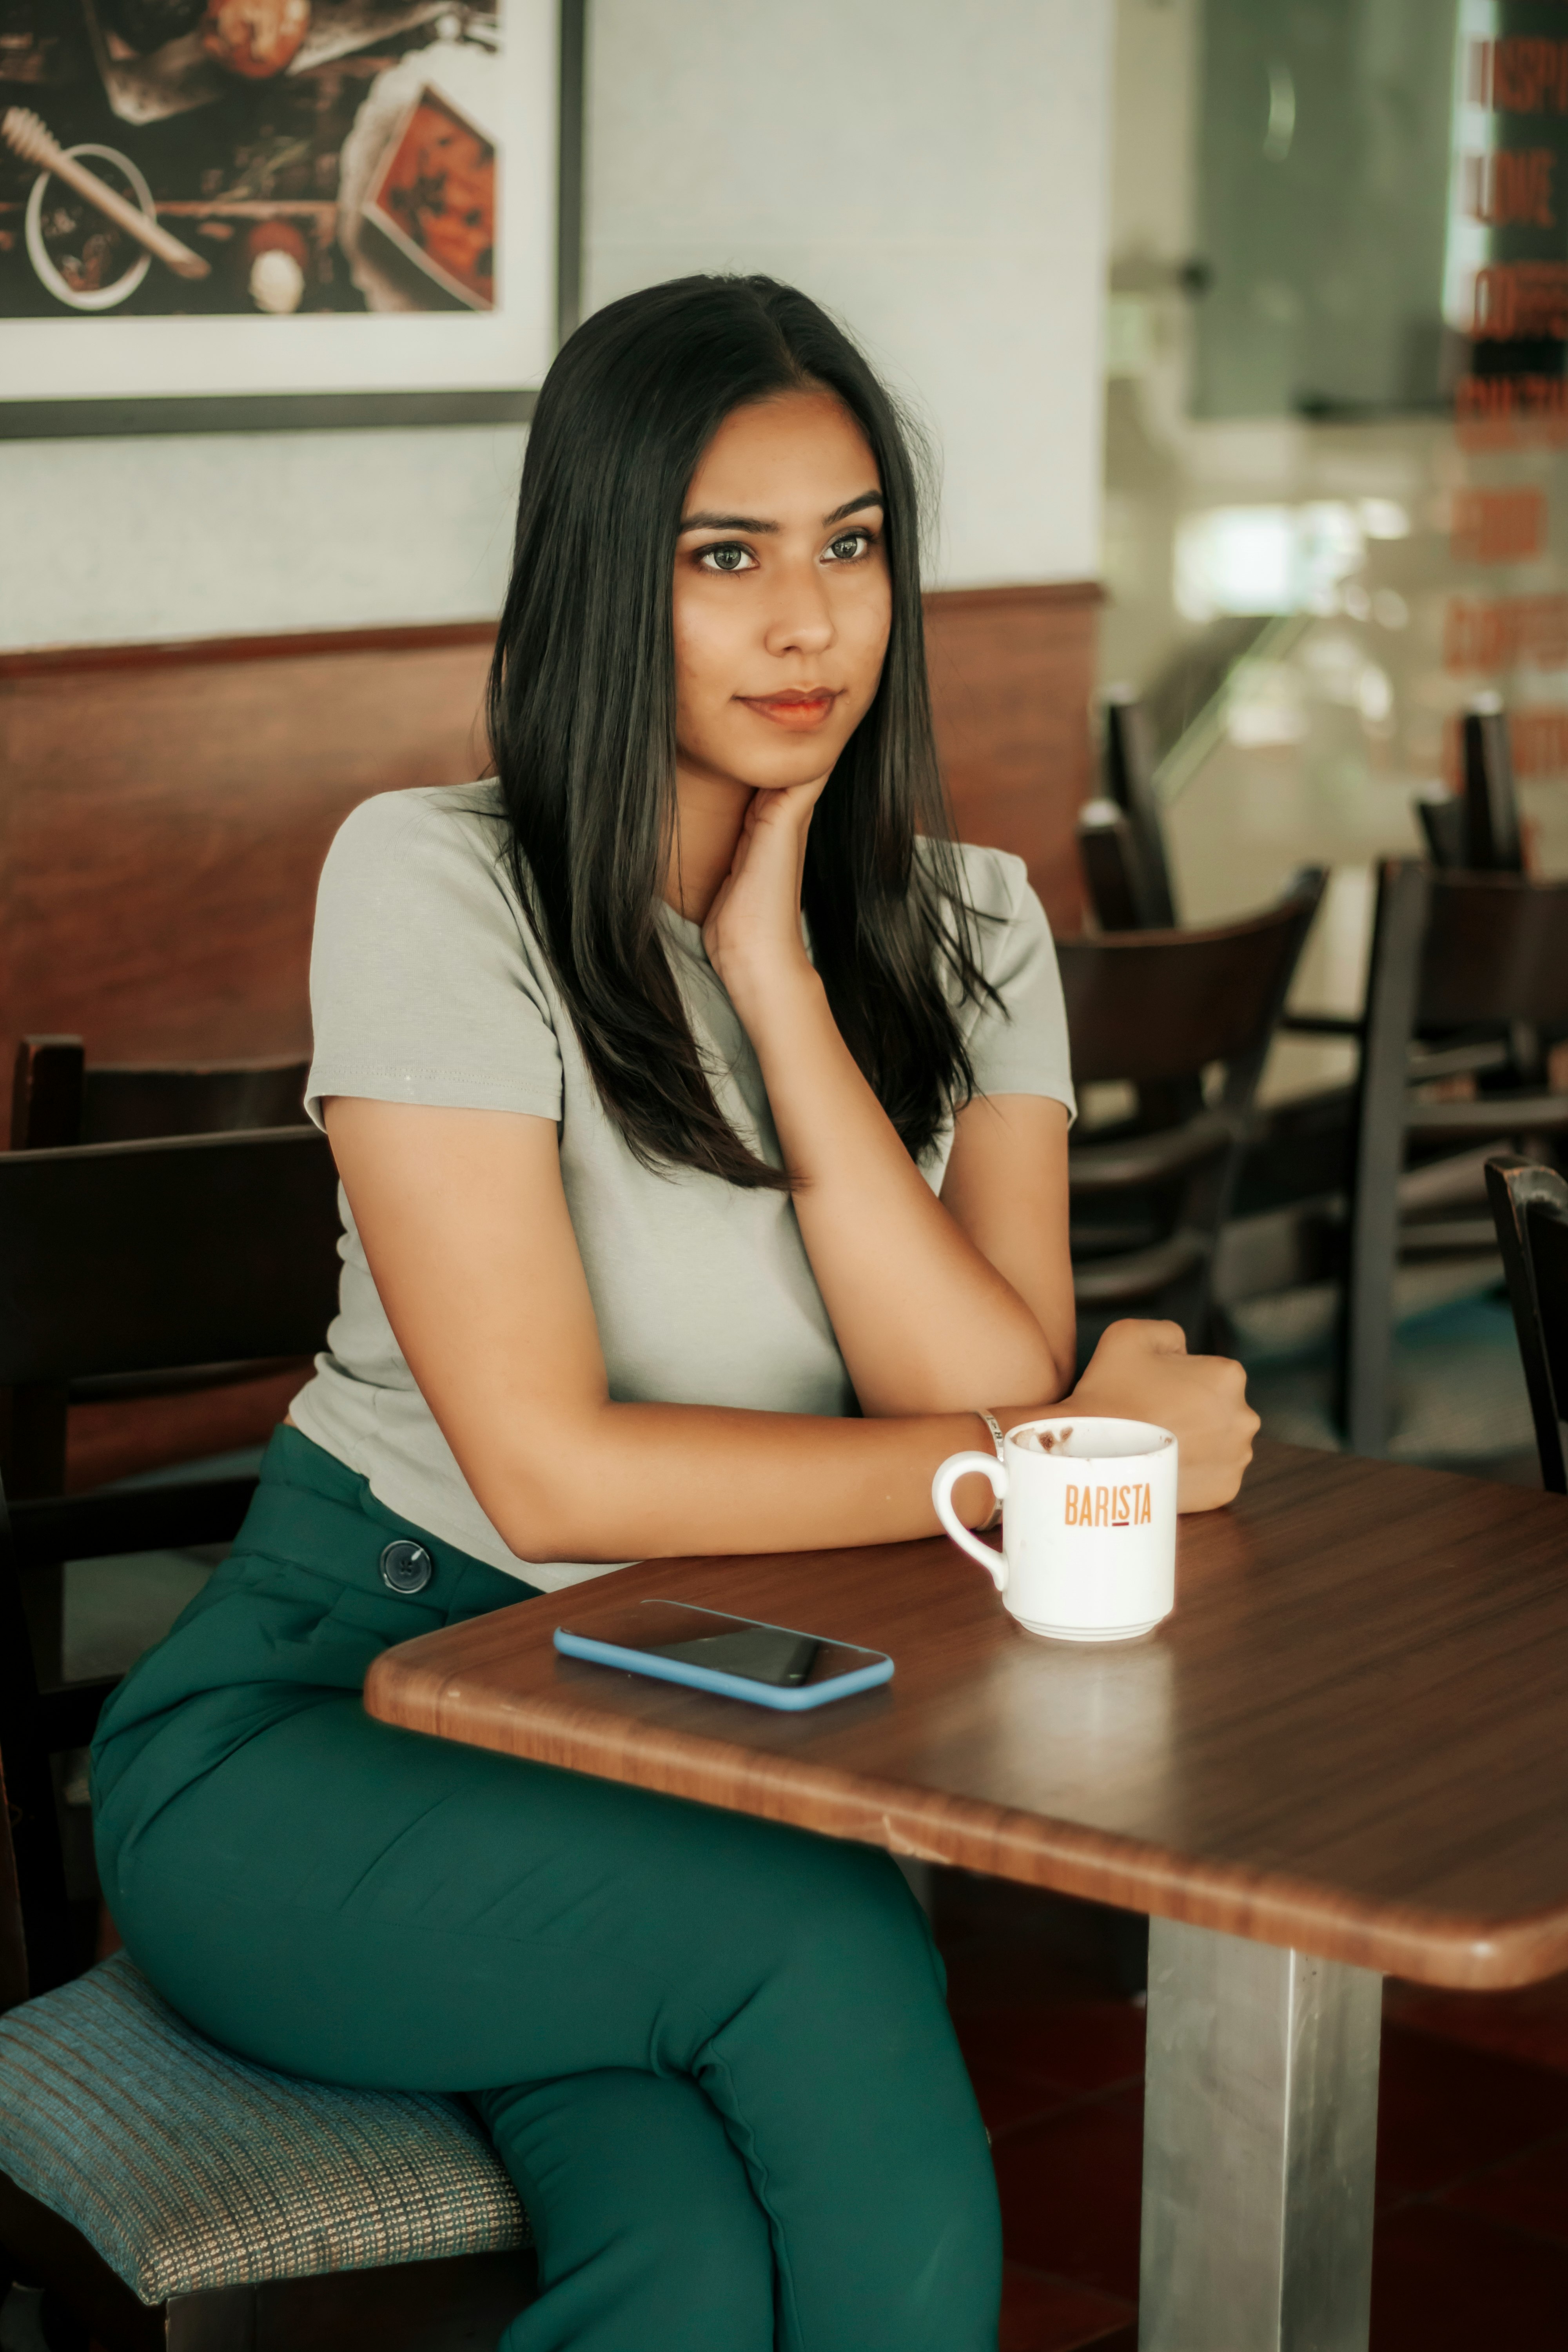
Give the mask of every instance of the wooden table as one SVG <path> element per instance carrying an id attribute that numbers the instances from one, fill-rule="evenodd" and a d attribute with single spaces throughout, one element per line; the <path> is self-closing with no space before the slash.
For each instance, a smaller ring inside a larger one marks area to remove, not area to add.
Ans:
<path id="1" fill-rule="evenodd" d="M 1568 1969 L 1568 1501 L 1536 1492 L 1267 1443 L 1232 1509 L 1181 1523 L 1176 1615 L 1140 1644 L 1080 1648 L 1035 1639 L 1012 1623 L 986 1579 L 942 1538 L 878 1549 L 646 1564 L 403 1644 L 376 1660 L 365 1689 L 371 1713 L 429 1733 L 1152 1914 L 1141 2312 L 1141 2352 L 1357 2352 L 1367 2344 L 1381 1973 L 1468 1989 L 1521 1985 Z M 663 1594 L 887 1649 L 898 1664 L 892 1684 L 812 1716 L 790 1717 L 557 1657 L 552 1631 Z"/>

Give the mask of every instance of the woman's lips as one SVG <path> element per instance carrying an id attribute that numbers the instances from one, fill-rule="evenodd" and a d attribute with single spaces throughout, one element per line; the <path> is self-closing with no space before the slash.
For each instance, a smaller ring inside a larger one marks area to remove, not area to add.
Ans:
<path id="1" fill-rule="evenodd" d="M 828 715 L 841 690 L 822 688 L 809 691 L 788 691 L 768 697 L 739 697 L 745 706 L 776 724 L 799 730 L 816 726 Z"/>

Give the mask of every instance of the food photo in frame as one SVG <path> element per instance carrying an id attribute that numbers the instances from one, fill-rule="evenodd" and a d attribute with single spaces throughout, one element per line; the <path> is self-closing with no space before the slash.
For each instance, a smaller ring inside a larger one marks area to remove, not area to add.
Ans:
<path id="1" fill-rule="evenodd" d="M 0 435 L 524 415 L 555 345 L 577 215 L 572 84 L 581 85 L 581 0 L 0 0 Z"/>

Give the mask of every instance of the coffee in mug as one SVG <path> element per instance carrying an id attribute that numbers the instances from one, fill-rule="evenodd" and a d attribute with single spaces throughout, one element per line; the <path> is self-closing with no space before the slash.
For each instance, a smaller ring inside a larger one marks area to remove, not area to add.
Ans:
<path id="1" fill-rule="evenodd" d="M 1088 1643 L 1131 1639 L 1152 1630 L 1173 1608 L 1178 1447 L 1173 1433 L 1153 1424 L 1122 1419 L 1066 1416 L 1024 1423 L 1005 1434 L 1003 1459 L 971 1451 L 949 1457 L 934 1475 L 932 1496 L 939 1517 L 952 1539 L 991 1572 L 1009 1612 L 1028 1632 Z M 952 1509 L 952 1490 L 960 1476 L 984 1475 L 1003 1505 L 1002 1549 L 999 1553 L 963 1526 Z"/>

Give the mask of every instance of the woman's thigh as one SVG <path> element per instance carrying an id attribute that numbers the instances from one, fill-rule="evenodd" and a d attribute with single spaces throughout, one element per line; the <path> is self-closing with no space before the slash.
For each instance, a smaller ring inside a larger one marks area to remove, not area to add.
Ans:
<path id="1" fill-rule="evenodd" d="M 941 1971 L 922 1918 L 890 1861 L 874 1851 L 375 1725 L 354 1698 L 333 1696 L 272 1725 L 164 1807 L 120 1853 L 110 1899 L 131 1952 L 179 2009 L 212 2036 L 278 2067 L 342 2083 L 490 2092 L 615 2069 L 692 2079 L 722 2121 L 772 2230 L 784 2342 L 963 2352 L 994 2340 L 998 2235 L 987 2146 L 944 2008 Z"/>
<path id="2" fill-rule="evenodd" d="M 940 1964 L 899 1873 L 872 1850 L 385 1727 L 367 1718 L 358 1699 L 334 1694 L 277 1721 L 171 1801 L 110 1861 L 110 1901 L 130 1950 L 195 2023 L 259 2061 L 345 2083 L 472 2088 L 621 2063 L 682 2071 L 772 1969 L 860 1976 L 856 1960 L 874 1962 L 879 2011 L 896 1985 L 922 2019 L 942 2005 Z"/>

